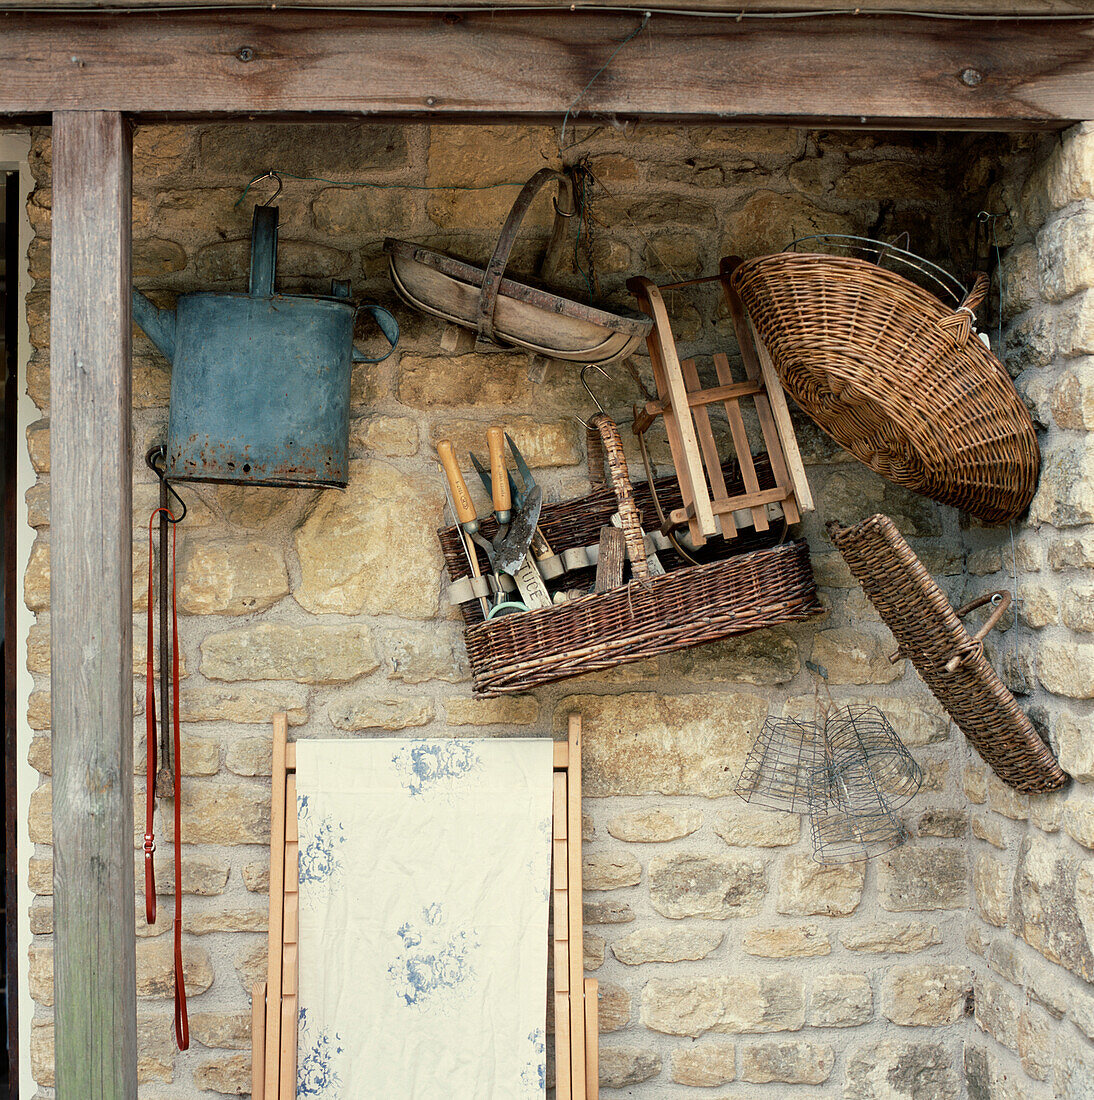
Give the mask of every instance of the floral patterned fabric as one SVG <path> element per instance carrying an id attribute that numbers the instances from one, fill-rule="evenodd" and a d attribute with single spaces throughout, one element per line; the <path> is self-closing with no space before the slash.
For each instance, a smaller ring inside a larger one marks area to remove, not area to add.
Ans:
<path id="1" fill-rule="evenodd" d="M 297 742 L 297 797 L 299 826 L 300 956 L 297 1096 L 323 1100 L 484 1100 L 537 1100 L 545 1095 L 545 1022 L 553 747 L 543 739 L 345 739 Z"/>

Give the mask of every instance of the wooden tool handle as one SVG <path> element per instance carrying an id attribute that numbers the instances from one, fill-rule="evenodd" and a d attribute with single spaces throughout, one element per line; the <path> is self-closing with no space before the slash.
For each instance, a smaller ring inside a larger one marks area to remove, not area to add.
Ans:
<path id="1" fill-rule="evenodd" d="M 478 527 L 476 511 L 457 461 L 451 440 L 442 440 L 437 443 L 437 452 L 452 493 L 459 522 L 468 533 L 473 533 Z"/>
<path id="2" fill-rule="evenodd" d="M 495 426 L 488 428 L 487 435 L 491 472 L 493 505 L 499 525 L 509 522 L 512 507 L 510 488 L 506 467 L 505 454 L 505 436 L 502 428 Z"/>

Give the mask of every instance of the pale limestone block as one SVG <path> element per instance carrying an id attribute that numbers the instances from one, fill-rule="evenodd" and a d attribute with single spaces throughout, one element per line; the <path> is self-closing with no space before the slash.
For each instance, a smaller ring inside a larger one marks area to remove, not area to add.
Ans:
<path id="1" fill-rule="evenodd" d="M 672 810 L 653 808 L 651 809 L 630 811 L 616 815 L 607 824 L 607 832 L 617 839 L 631 842 L 648 843 L 670 841 L 690 835 L 700 828 L 702 821 L 702 814 L 694 809 Z"/>
<path id="2" fill-rule="evenodd" d="M 828 934 L 815 925 L 783 926 L 751 929 L 745 933 L 741 941 L 742 949 L 748 954 L 762 957 L 781 958 L 822 956 L 831 954 L 831 946 Z"/>
<path id="3" fill-rule="evenodd" d="M 1094 569 L 1094 532 L 1090 533 L 1081 532 L 1064 534 L 1053 539 L 1048 548 L 1048 559 L 1051 568 L 1056 571 L 1071 569 Z"/>
<path id="4" fill-rule="evenodd" d="M 897 953 L 915 953 L 942 942 L 940 930 L 936 925 L 918 921 L 906 922 L 876 922 L 856 925 L 840 933 L 840 942 L 849 950 L 874 954 Z"/>
<path id="5" fill-rule="evenodd" d="M 940 1043 L 885 1040 L 864 1045 L 849 1053 L 842 1100 L 955 1100 L 964 1094 L 964 1083 L 959 1081 L 953 1057 L 949 1050 Z"/>
<path id="6" fill-rule="evenodd" d="M 241 872 L 244 883 L 248 891 L 258 893 L 269 893 L 269 860 L 260 860 L 244 864 Z"/>
<path id="7" fill-rule="evenodd" d="M 1011 787 L 1004 783 L 993 773 L 986 774 L 989 803 L 991 810 L 1007 818 L 1017 821 L 1027 821 L 1029 810 L 1029 796 L 1016 791 Z"/>
<path id="8" fill-rule="evenodd" d="M 450 726 L 532 725 L 537 721 L 539 713 L 539 702 L 534 696 L 520 696 L 509 695 L 492 698 L 453 698 L 445 701 L 445 714 L 447 722 Z"/>
<path id="9" fill-rule="evenodd" d="M 1063 814 L 1063 826 L 1068 835 L 1088 849 L 1094 849 L 1094 800 L 1089 793 L 1078 787 L 1065 804 Z"/>
<path id="10" fill-rule="evenodd" d="M 530 416 L 508 416 L 504 426 L 531 468 L 538 471 L 545 468 L 575 466 L 584 462 L 578 427 L 572 418 L 543 421 Z M 431 439 L 434 444 L 443 439 L 451 440 L 459 455 L 475 452 L 485 463 L 486 459 L 485 434 L 490 422 L 460 418 L 442 421 L 434 424 L 431 430 Z"/>
<path id="11" fill-rule="evenodd" d="M 53 973 L 53 954 L 52 939 L 34 940 L 28 947 L 29 966 L 28 977 L 29 991 L 33 1000 L 38 1004 L 47 1007 L 52 1007 L 54 1000 Z"/>
<path id="12" fill-rule="evenodd" d="M 629 992 L 621 986 L 601 980 L 598 984 L 598 1022 L 601 1035 L 625 1028 L 630 1021 L 631 1011 L 631 997 Z"/>
<path id="13" fill-rule="evenodd" d="M 653 1047 L 619 1046 L 609 1045 L 600 1047 L 599 1064 L 601 1086 L 612 1089 L 619 1089 L 651 1079 L 660 1073 L 662 1064 L 660 1055 Z"/>
<path id="14" fill-rule="evenodd" d="M 584 853 L 582 863 L 582 882 L 585 890 L 612 890 L 634 885 L 640 882 L 642 874 L 641 863 L 628 852 L 620 851 Z"/>
<path id="15" fill-rule="evenodd" d="M 249 1012 L 204 1011 L 190 1014 L 190 1033 L 192 1038 L 206 1047 L 214 1048 L 248 1050 L 251 1044 L 251 1016 Z"/>
<path id="16" fill-rule="evenodd" d="M 1042 685 L 1049 691 L 1069 698 L 1082 699 L 1094 698 L 1094 642 L 1077 642 L 1052 639 L 1042 642 L 1038 655 L 1038 676 Z"/>
<path id="17" fill-rule="evenodd" d="M 236 972 L 244 991 L 250 994 L 256 981 L 267 977 L 268 947 L 266 936 L 254 936 L 248 943 L 236 949 L 235 966 Z"/>
<path id="18" fill-rule="evenodd" d="M 351 444 L 371 454 L 386 457 L 407 457 L 417 454 L 419 450 L 419 435 L 417 423 L 413 418 L 375 414 L 356 419 L 351 425 L 350 436 Z"/>
<path id="19" fill-rule="evenodd" d="M 1047 523 L 1059 528 L 1077 527 L 1094 522 L 1094 439 L 1084 438 L 1078 441 L 1061 443 L 1044 454 L 1038 488 L 1030 507 L 1029 522 L 1033 524 Z"/>
<path id="20" fill-rule="evenodd" d="M 963 788 L 967 799 L 973 804 L 983 804 L 987 801 L 988 789 L 987 771 L 983 766 L 976 764 L 971 764 L 966 766 L 963 772 Z"/>
<path id="21" fill-rule="evenodd" d="M 1058 715 L 1054 724 L 1054 731 L 1060 766 L 1078 781 L 1086 783 L 1094 783 L 1094 742 L 1086 723 L 1078 720 L 1070 714 L 1065 712 Z"/>
<path id="22" fill-rule="evenodd" d="M 800 671 L 801 665 L 797 644 L 790 635 L 778 628 L 729 638 L 683 651 L 672 658 L 673 666 L 687 679 L 708 683 L 719 681 L 765 685 L 775 685 L 789 682 Z"/>
<path id="23" fill-rule="evenodd" d="M 49 610 L 50 594 L 50 545 L 40 536 L 34 542 L 23 579 L 24 601 L 29 610 L 36 612 Z"/>
<path id="24" fill-rule="evenodd" d="M 723 218 L 723 254 L 735 253 L 746 256 L 763 255 L 778 251 L 785 247 L 787 241 L 818 233 L 855 233 L 854 220 L 848 216 L 819 208 L 812 202 L 798 195 L 789 195 L 769 190 L 755 191 L 743 204 Z"/>
<path id="25" fill-rule="evenodd" d="M 647 1027 L 660 1033 L 697 1037 L 709 1031 L 736 1033 L 761 1033 L 800 1030 L 804 1025 L 804 992 L 801 978 L 793 973 L 765 976 L 750 975 L 685 978 L 653 978 L 648 981 L 642 990 L 641 1021 Z"/>
<path id="26" fill-rule="evenodd" d="M 808 855 L 789 855 L 784 860 L 779 879 L 777 910 L 780 914 L 800 916 L 819 915 L 842 916 L 855 911 L 861 900 L 865 877 L 862 864 L 820 865 Z"/>
<path id="27" fill-rule="evenodd" d="M 1042 292 L 1049 302 L 1060 302 L 1079 291 L 1094 286 L 1094 228 L 1094 202 L 1082 201 L 1070 206 L 1041 229 L 1037 236 L 1039 279 Z"/>
<path id="28" fill-rule="evenodd" d="M 564 698 L 555 708 L 555 729 L 563 730 L 568 713 L 577 712 L 584 717 L 583 772 L 585 797 L 655 793 L 716 797 L 732 793 L 749 747 L 767 715 L 768 703 L 760 696 L 738 693 L 707 693 L 671 696 L 650 692 L 636 692 L 613 696 L 579 695 Z"/>
<path id="29" fill-rule="evenodd" d="M 296 533 L 295 542 L 302 578 L 293 594 L 302 607 L 313 614 L 394 615 L 409 619 L 430 619 L 437 613 L 442 557 L 435 533 L 441 525 L 444 491 L 438 474 L 409 474 L 378 460 L 351 461 L 349 483 L 344 493 L 324 493 Z"/>
<path id="30" fill-rule="evenodd" d="M 976 901 L 981 917 L 996 927 L 1005 927 L 1010 905 L 1013 873 L 1003 861 L 984 852 L 977 853 L 973 871 L 973 888 Z"/>
<path id="31" fill-rule="evenodd" d="M 399 360 L 397 392 L 400 403 L 412 409 L 425 410 L 435 408 L 446 410 L 459 407 L 521 409 L 536 407 L 536 390 L 527 377 L 527 367 L 522 357 L 487 354 L 433 356 L 404 352 Z M 485 449 L 485 432 L 491 421 L 481 422 L 475 444 L 481 452 Z M 459 454 L 465 454 L 465 447 L 461 447 Z"/>
<path id="32" fill-rule="evenodd" d="M 1094 632 L 1094 585 L 1069 585 L 1065 591 L 1063 599 L 1062 617 L 1064 624 L 1074 631 L 1085 632 Z"/>
<path id="33" fill-rule="evenodd" d="M 884 855 L 876 861 L 878 897 L 881 907 L 890 911 L 908 911 L 964 908 L 967 904 L 967 857 L 964 849 L 935 847 L 910 847 L 904 846 Z"/>
<path id="34" fill-rule="evenodd" d="M 585 972 L 595 971 L 602 966 L 605 958 L 606 942 L 603 937 L 591 932 L 585 931 L 583 939 L 583 968 Z"/>
<path id="35" fill-rule="evenodd" d="M 435 706 L 432 700 L 395 697 L 370 697 L 355 693 L 330 702 L 327 715 L 336 728 L 352 731 L 371 729 L 400 730 L 426 725 L 435 717 Z"/>
<path id="36" fill-rule="evenodd" d="M 895 1024 L 921 1026 L 937 1026 L 955 1023 L 964 1016 L 966 1000 L 972 989 L 972 970 L 962 966 L 921 965 L 894 968 L 886 974 L 882 987 L 882 1011 L 886 1018 Z"/>
<path id="37" fill-rule="evenodd" d="M 39 474 L 50 472 L 50 423 L 48 419 L 44 419 L 31 424 L 26 431 L 27 448 L 33 468 Z"/>
<path id="38" fill-rule="evenodd" d="M 754 809 L 736 799 L 732 799 L 713 822 L 713 831 L 729 845 L 740 847 L 775 847 L 796 844 L 801 836 L 801 815 L 761 809 Z"/>
<path id="39" fill-rule="evenodd" d="M 678 928 L 642 927 L 614 941 L 611 946 L 612 954 L 625 965 L 634 966 L 649 962 L 659 962 L 668 963 L 699 960 L 707 957 L 715 951 L 723 941 L 725 933 L 712 927 L 683 927 Z"/>
<path id="40" fill-rule="evenodd" d="M 1015 1052 L 1018 1048 L 1018 1032 L 1019 1010 L 1014 1000 L 1000 983 L 981 974 L 975 982 L 975 1020 L 979 1028 L 998 1042 Z"/>
<path id="41" fill-rule="evenodd" d="M 820 1084 L 828 1079 L 834 1064 L 835 1055 L 832 1047 L 808 1042 L 793 1041 L 789 1042 L 772 1042 L 743 1046 L 741 1053 L 742 1068 L 741 1073 L 742 1080 L 754 1083 L 783 1082 L 797 1084 Z"/>
<path id="42" fill-rule="evenodd" d="M 371 632 L 362 624 L 292 626 L 280 623 L 261 623 L 255 626 L 208 635 L 201 644 L 201 671 L 211 679 L 227 681 L 240 680 L 286 680 L 307 683 L 329 684 L 353 680 L 378 668 Z"/>
<path id="43" fill-rule="evenodd" d="M 814 638 L 812 661 L 827 670 L 829 683 L 838 684 L 888 684 L 903 676 L 905 663 L 903 659 L 891 664 L 889 658 L 893 646 L 884 644 L 879 638 L 848 628 L 834 628 L 818 632 Z"/>
<path id="44" fill-rule="evenodd" d="M 1063 133 L 1059 144 L 1052 153 L 1044 167 L 1043 179 L 1033 180 L 1033 186 L 1042 188 L 1046 197 L 1052 208 L 1059 209 L 1073 202 L 1094 198 L 1094 133 L 1089 123 L 1079 123 Z"/>
<path id="45" fill-rule="evenodd" d="M 633 922 L 635 918 L 634 912 L 629 904 L 613 900 L 591 900 L 583 897 L 583 916 L 585 925 L 598 924 L 624 924 Z"/>
<path id="46" fill-rule="evenodd" d="M 863 975 L 854 973 L 824 974 L 814 979 L 811 992 L 809 1024 L 815 1027 L 849 1027 L 861 1025 L 871 1018 L 873 1010 L 873 992 L 868 978 Z"/>
<path id="47" fill-rule="evenodd" d="M 172 997 L 174 988 L 174 965 L 173 942 L 167 937 L 140 940 L 136 946 L 136 968 L 137 978 L 136 991 L 138 996 Z M 188 998 L 203 992 L 212 985 L 214 973 L 211 961 L 206 951 L 199 944 L 190 943 L 184 953 L 184 982 Z"/>
<path id="48" fill-rule="evenodd" d="M 453 683 L 466 681 L 471 677 L 461 630 L 456 623 L 431 623 L 425 627 L 409 623 L 402 623 L 398 630 L 389 631 L 385 630 L 378 633 L 378 650 L 385 656 L 388 666 L 388 678 L 410 684 L 417 684 L 437 680 Z M 482 703 L 505 701 L 501 698 L 494 700 L 477 700 Z"/>
<path id="49" fill-rule="evenodd" d="M 270 826 L 270 797 L 268 787 L 235 782 L 230 784 L 214 780 L 196 779 L 182 785 L 182 836 L 187 844 L 217 844 L 230 846 L 244 844 L 269 844 Z M 173 839 L 173 815 L 167 815 L 163 828 L 165 839 Z"/>
<path id="50" fill-rule="evenodd" d="M 223 932 L 266 932 L 268 927 L 268 906 L 246 908 L 232 902 L 232 905 L 221 905 L 211 908 L 203 908 L 189 911 L 185 917 L 185 929 L 193 935 L 201 935 Z"/>
<path id="51" fill-rule="evenodd" d="M 270 722 L 275 714 L 286 713 L 290 727 L 302 725 L 307 721 L 308 690 L 302 686 L 286 684 L 267 687 L 252 687 L 248 686 L 226 687 L 218 685 L 186 688 L 180 691 L 180 715 L 183 723 L 223 721 L 244 724 L 265 724 Z"/>
<path id="52" fill-rule="evenodd" d="M 225 759 L 225 765 L 233 774 L 249 777 L 270 775 L 272 771 L 272 736 L 263 736 L 245 737 L 234 740 L 228 746 Z"/>
<path id="53" fill-rule="evenodd" d="M 1023 1067 L 1028 1075 L 1036 1080 L 1047 1080 L 1052 1072 L 1057 1023 L 1048 1013 L 1036 1005 L 1031 1004 L 1021 1009 L 1018 1021 L 1017 1034 L 1018 1051 Z"/>
<path id="54" fill-rule="evenodd" d="M 198 1063 L 193 1070 L 194 1083 L 199 1088 L 223 1094 L 240 1095 L 249 1094 L 252 1086 L 251 1075 L 251 1057 L 249 1053 L 224 1056 L 217 1059 Z"/>
<path id="55" fill-rule="evenodd" d="M 1056 1100 L 1084 1100 L 1094 1094 L 1094 1058 L 1091 1054 L 1090 1045 L 1078 1036 L 1065 1030 L 1059 1034 L 1054 1057 L 1053 1087 Z"/>
<path id="56" fill-rule="evenodd" d="M 557 131 L 552 126 L 502 126 L 461 125 L 432 127 L 429 132 L 429 147 L 426 182 L 432 187 L 462 187 L 472 178 L 480 185 L 513 183 L 517 184 L 543 167 L 558 167 L 559 152 Z"/>
<path id="57" fill-rule="evenodd" d="M 969 827 L 969 817 L 965 810 L 932 809 L 923 813 L 919 818 L 917 825 L 918 836 L 954 839 L 965 835 Z"/>
<path id="58" fill-rule="evenodd" d="M 735 1060 L 735 1047 L 732 1043 L 714 1041 L 694 1044 L 673 1050 L 671 1057 L 671 1076 L 674 1083 L 700 1087 L 718 1086 L 734 1080 L 736 1075 Z"/>
<path id="59" fill-rule="evenodd" d="M 1050 400 L 1052 417 L 1059 428 L 1076 430 L 1088 430 L 1094 427 L 1094 359 L 1088 356 L 1072 361 L 1069 367 L 1054 384 Z"/>
<path id="60" fill-rule="evenodd" d="M 650 901 L 654 909 L 663 916 L 671 918 L 702 917 L 719 920 L 731 917 L 755 915 L 767 891 L 765 867 L 761 860 L 682 853 L 667 857 L 654 857 L 649 864 Z"/>
<path id="61" fill-rule="evenodd" d="M 262 611 L 289 594 L 289 580 L 283 556 L 278 548 L 266 541 L 255 539 L 244 540 L 227 538 L 203 540 L 190 536 L 185 539 L 182 552 L 179 556 L 177 597 L 179 609 L 184 613 L 202 615 L 208 614 L 241 615 Z"/>
<path id="62" fill-rule="evenodd" d="M 1057 622 L 1060 612 L 1059 603 L 1055 592 L 1043 583 L 1022 582 L 1019 587 L 1019 616 L 1023 624 L 1033 629 L 1041 629 Z"/>

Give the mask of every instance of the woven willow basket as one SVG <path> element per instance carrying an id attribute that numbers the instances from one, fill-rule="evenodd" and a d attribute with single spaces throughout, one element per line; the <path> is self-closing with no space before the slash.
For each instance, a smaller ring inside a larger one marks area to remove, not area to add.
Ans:
<path id="1" fill-rule="evenodd" d="M 576 500 L 543 506 L 539 528 L 555 553 L 598 543 L 600 529 L 617 510 L 621 515 L 634 579 L 606 593 L 586 595 L 556 606 L 484 621 L 477 599 L 460 605 L 466 622 L 465 637 L 475 692 L 487 695 L 520 692 L 539 684 L 604 669 L 774 625 L 806 619 L 821 612 L 806 542 L 798 540 L 771 546 L 776 536 L 742 534 L 731 542 L 717 539 L 723 559 L 689 567 L 671 550 L 658 551 L 666 574 L 648 575 L 640 529 L 657 529 L 656 510 L 648 484 L 631 486 L 616 425 L 602 413 L 591 421 L 599 430 L 605 448 L 590 447 L 590 464 L 596 464 L 606 452 L 611 485 Z M 450 579 L 468 577 L 470 569 L 457 527 L 438 532 Z M 672 476 L 656 480 L 658 495 L 666 507 L 681 506 L 678 481 Z M 769 462 L 757 458 L 756 471 L 762 488 L 775 486 Z M 728 484 L 744 491 L 735 463 L 723 467 Z M 481 519 L 481 531 L 488 540 L 497 530 L 492 517 Z M 594 485 L 603 483 L 603 470 L 590 466 Z M 568 587 L 583 579 L 571 574 Z M 479 558 L 484 574 L 489 566 Z"/>
<path id="2" fill-rule="evenodd" d="M 849 528 L 828 523 L 829 535 L 898 643 L 898 657 L 907 657 L 972 745 L 1005 784 L 1026 793 L 1051 791 L 1064 785 L 1068 778 L 984 655 L 982 640 L 1009 605 L 1009 593 L 1003 592 L 982 597 L 956 611 L 887 515 L 876 514 Z M 1000 597 L 997 608 L 975 635 L 969 636 L 961 617 L 996 597 Z"/>
<path id="3" fill-rule="evenodd" d="M 1004 523 L 1021 513 L 1033 498 L 1041 457 L 1033 425 L 1003 366 L 971 331 L 973 312 L 987 291 L 987 277 L 982 275 L 956 311 L 900 274 L 857 257 L 785 252 L 746 261 L 737 268 L 732 280 L 774 362 L 781 381 L 804 411 L 843 448 L 883 477 L 917 492 L 970 513 L 987 523 Z"/>

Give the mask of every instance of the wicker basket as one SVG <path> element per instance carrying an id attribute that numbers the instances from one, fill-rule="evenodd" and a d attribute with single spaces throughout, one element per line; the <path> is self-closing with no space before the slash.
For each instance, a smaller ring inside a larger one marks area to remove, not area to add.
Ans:
<path id="1" fill-rule="evenodd" d="M 786 252 L 746 261 L 732 277 L 784 385 L 804 411 L 842 447 L 883 477 L 923 495 L 966 511 L 988 523 L 1004 523 L 1021 513 L 1033 498 L 1041 456 L 1032 422 L 1000 361 L 970 332 L 973 311 L 985 295 L 988 281 L 982 275 L 956 311 L 903 276 L 857 257 Z"/>
<path id="2" fill-rule="evenodd" d="M 1062 786 L 1068 778 L 984 656 L 982 640 L 1009 605 L 1009 594 L 1005 592 L 985 596 L 956 611 L 888 517 L 878 514 L 846 529 L 830 522 L 829 534 L 867 595 L 898 641 L 898 657 L 907 657 L 979 754 L 1003 781 L 1017 790 L 1030 793 L 1051 791 Z M 998 595 L 998 607 L 976 635 L 970 636 L 960 618 Z"/>
<path id="3" fill-rule="evenodd" d="M 742 535 L 731 544 L 720 541 L 717 552 L 726 556 L 698 566 L 686 566 L 672 550 L 658 551 L 667 573 L 660 576 L 642 576 L 645 552 L 635 518 L 648 530 L 658 526 L 649 485 L 630 486 L 616 425 L 600 414 L 592 420 L 602 436 L 613 485 L 573 501 L 543 506 L 539 527 L 555 553 L 596 543 L 602 526 L 619 510 L 635 578 L 608 593 L 586 595 L 557 606 L 484 621 L 478 600 L 460 605 L 466 622 L 465 634 L 475 692 L 486 695 L 520 692 L 536 685 L 599 670 L 774 625 L 809 618 L 821 612 L 806 543 L 800 540 L 772 546 L 775 535 Z M 467 577 L 470 571 L 457 527 L 438 532 L 451 580 Z M 671 506 L 680 506 L 678 482 L 671 476 L 657 480 L 658 494 Z M 757 473 L 764 488 L 775 485 L 769 463 L 757 460 Z M 594 484 L 603 481 L 603 473 L 593 466 L 602 453 L 595 447 L 589 452 Z M 482 519 L 482 533 L 489 539 L 496 530 L 492 520 Z M 736 465 L 726 464 L 726 476 L 741 485 Z"/>

